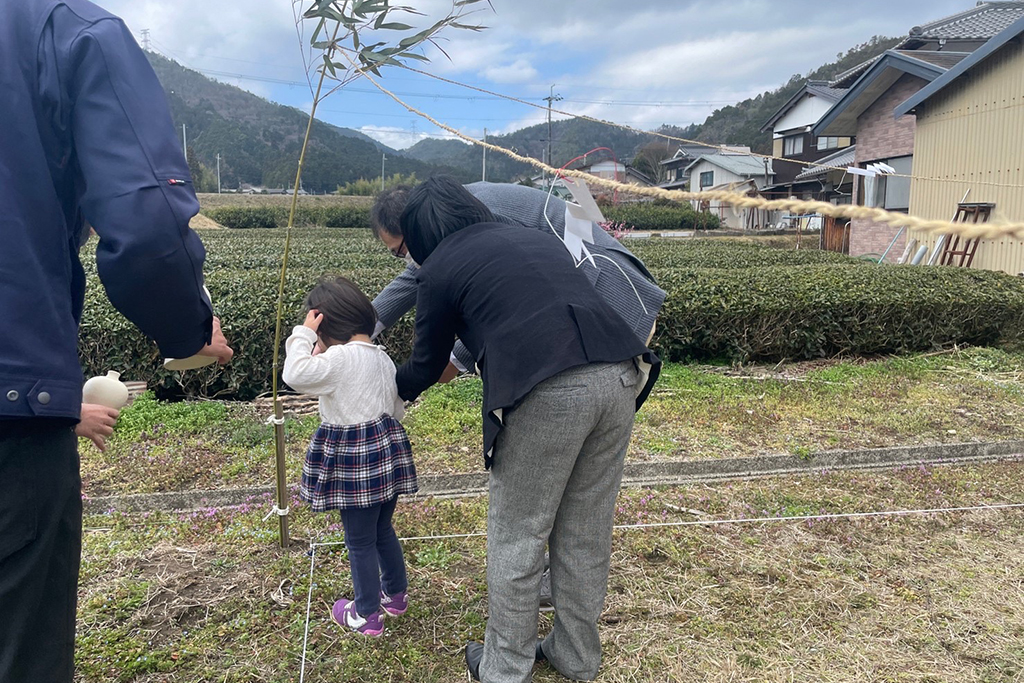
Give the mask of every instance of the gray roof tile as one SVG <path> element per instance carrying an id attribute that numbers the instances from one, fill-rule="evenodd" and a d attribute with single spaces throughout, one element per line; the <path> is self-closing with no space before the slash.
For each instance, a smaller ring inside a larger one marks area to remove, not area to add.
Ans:
<path id="1" fill-rule="evenodd" d="M 850 145 L 814 162 L 820 166 L 809 166 L 795 177 L 795 180 L 804 180 L 828 173 L 831 169 L 820 167 L 827 166 L 846 168 L 855 164 L 855 145 Z"/>
<path id="2" fill-rule="evenodd" d="M 895 49 L 905 53 L 900 48 L 906 45 L 913 45 L 915 40 L 988 40 L 1008 27 L 1015 21 L 1024 16 L 1024 0 L 990 0 L 978 2 L 976 6 L 962 12 L 918 26 L 911 28 L 908 36 Z M 833 87 L 840 86 L 849 87 L 855 79 L 880 57 L 879 55 L 835 76 L 829 84 Z M 953 65 L 938 64 L 948 69 Z"/>
<path id="3" fill-rule="evenodd" d="M 991 38 L 1024 15 L 1024 1 L 1008 0 L 994 0 L 986 2 L 980 2 L 977 6 L 966 11 L 912 28 L 909 33 L 912 38 L 937 39 L 987 39 Z"/>
<path id="4" fill-rule="evenodd" d="M 764 159 L 747 155 L 715 154 L 706 154 L 700 156 L 688 166 L 687 170 L 704 160 L 738 175 L 753 176 L 763 176 L 765 172 Z M 769 161 L 768 170 L 769 174 L 775 174 Z"/>
<path id="5" fill-rule="evenodd" d="M 947 70 L 953 67 L 970 54 L 965 52 L 954 52 L 919 50 L 896 50 L 894 51 L 904 56 L 929 63 Z"/>

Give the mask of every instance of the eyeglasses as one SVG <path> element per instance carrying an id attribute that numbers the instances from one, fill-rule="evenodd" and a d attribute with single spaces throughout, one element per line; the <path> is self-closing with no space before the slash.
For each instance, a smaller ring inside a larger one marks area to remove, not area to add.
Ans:
<path id="1" fill-rule="evenodd" d="M 400 259 L 405 257 L 405 254 L 401 253 L 405 245 L 405 241 L 403 237 L 403 239 L 398 247 L 393 249 L 390 249 L 390 253 L 395 257 Z"/>

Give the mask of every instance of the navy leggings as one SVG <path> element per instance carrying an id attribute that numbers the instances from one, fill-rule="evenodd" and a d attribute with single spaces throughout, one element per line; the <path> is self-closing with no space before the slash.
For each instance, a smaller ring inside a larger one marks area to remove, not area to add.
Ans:
<path id="1" fill-rule="evenodd" d="M 363 616 L 368 616 L 380 610 L 380 592 L 382 588 L 390 596 L 407 590 L 407 577 L 402 549 L 392 525 L 392 518 L 397 502 L 397 496 L 390 501 L 367 508 L 344 509 L 340 511 L 352 574 L 357 612 Z"/>

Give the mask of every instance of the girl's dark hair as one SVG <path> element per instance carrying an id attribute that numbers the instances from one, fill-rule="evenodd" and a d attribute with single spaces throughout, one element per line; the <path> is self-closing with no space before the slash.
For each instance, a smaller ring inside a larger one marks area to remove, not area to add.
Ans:
<path id="1" fill-rule="evenodd" d="M 310 291 L 305 300 L 306 311 L 316 309 L 324 316 L 317 333 L 324 339 L 340 343 L 348 342 L 355 334 L 373 335 L 377 321 L 377 314 L 367 296 L 353 283 L 346 278 L 330 276 L 323 279 Z"/>
<path id="2" fill-rule="evenodd" d="M 451 176 L 439 175 L 428 179 L 409 192 L 406 206 L 400 218 L 401 232 L 410 255 L 418 263 L 422 264 L 444 238 L 466 227 L 479 223 L 496 221 L 495 217 L 488 208 Z"/>
<path id="3" fill-rule="evenodd" d="M 379 239 L 382 232 L 397 237 L 401 236 L 400 218 L 407 204 L 409 193 L 412 188 L 407 185 L 399 185 L 380 192 L 371 210 L 371 226 L 374 236 Z"/>

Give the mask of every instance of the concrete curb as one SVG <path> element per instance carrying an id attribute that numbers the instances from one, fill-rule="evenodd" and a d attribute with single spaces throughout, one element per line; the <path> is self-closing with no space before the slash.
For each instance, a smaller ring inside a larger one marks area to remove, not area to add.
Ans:
<path id="1" fill-rule="evenodd" d="M 636 462 L 626 463 L 623 485 L 632 487 L 755 478 L 786 475 L 804 475 L 837 470 L 868 470 L 933 464 L 980 463 L 1007 460 L 1024 460 L 1024 441 L 985 442 L 821 452 L 805 458 L 786 455 L 777 455 L 697 461 Z M 86 514 L 97 514 L 112 510 L 129 513 L 152 511 L 182 511 L 210 507 L 225 507 L 241 505 L 275 491 L 271 486 L 252 487 L 99 497 L 84 500 Z M 487 492 L 487 473 L 419 476 L 420 492 L 411 498 L 476 496 Z"/>

